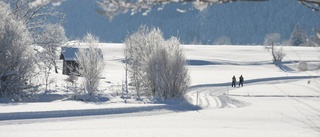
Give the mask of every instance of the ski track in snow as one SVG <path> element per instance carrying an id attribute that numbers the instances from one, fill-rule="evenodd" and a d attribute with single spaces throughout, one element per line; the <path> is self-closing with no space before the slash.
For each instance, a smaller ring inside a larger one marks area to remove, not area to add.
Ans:
<path id="1" fill-rule="evenodd" d="M 230 88 L 231 82 L 226 82 L 228 83 L 205 84 L 201 85 L 197 85 L 190 87 L 186 95 L 189 102 L 194 105 L 198 106 L 202 109 L 210 109 L 229 108 L 235 108 L 244 107 L 250 105 L 250 103 L 234 99 L 228 95 L 229 91 L 234 89 L 235 88 L 231 87 Z M 247 86 L 259 84 L 263 83 L 266 84 L 271 84 L 287 82 L 293 82 L 298 80 L 307 79 L 308 79 L 312 76 L 291 76 L 289 77 L 277 77 L 263 78 L 247 80 L 245 82 L 245 86 Z M 318 78 L 320 76 L 313 76 L 311 77 L 316 77 Z M 312 96 L 304 96 L 307 97 L 314 97 Z"/>
<path id="2" fill-rule="evenodd" d="M 227 94 L 230 89 L 227 88 L 229 87 L 223 87 L 219 86 L 217 87 L 198 87 L 190 89 L 187 93 L 188 99 L 192 104 L 198 106 L 202 109 L 212 109 L 229 108 L 233 108 L 244 107 L 250 104 L 248 103 L 234 99 L 228 96 Z"/>
<path id="3" fill-rule="evenodd" d="M 238 100 L 228 96 L 228 92 L 235 88 L 229 87 L 231 83 L 227 83 L 215 84 L 211 84 L 197 85 L 190 87 L 186 94 L 188 102 L 178 103 L 162 104 L 149 106 L 139 107 L 115 108 L 109 108 L 74 110 L 62 110 L 48 111 L 26 112 L 20 112 L 0 113 L 0 125 L 16 124 L 27 123 L 43 122 L 43 121 L 47 122 L 58 121 L 55 119 L 66 120 L 70 120 L 75 119 L 75 120 L 91 118 L 97 118 L 109 116 L 111 117 L 134 116 L 140 116 L 155 115 L 178 112 L 193 111 L 201 109 L 212 109 L 231 108 L 235 108 L 244 107 L 250 105 L 250 103 Z M 270 84 L 283 79 L 279 78 L 270 78 L 268 79 L 262 79 L 262 81 L 268 81 Z M 257 84 L 261 82 L 261 80 L 248 80 L 246 86 Z M 307 77 L 301 77 L 291 78 L 292 81 L 307 78 L 311 76 Z"/>
<path id="4" fill-rule="evenodd" d="M 19 124 L 24 124 L 44 122 L 60 121 L 73 120 L 78 120 L 92 118 L 118 117 L 131 116 L 143 116 L 165 114 L 170 113 L 190 111 L 193 111 L 201 109 L 215 109 L 219 108 L 232 107 L 232 101 L 225 93 L 225 87 L 221 87 L 208 87 L 192 88 L 188 91 L 186 95 L 189 102 L 178 103 L 174 104 L 175 103 L 157 105 L 141 107 L 113 108 L 92 109 L 72 110 L 63 110 L 47 111 L 25 112 L 20 112 L 0 113 L 0 126 L 4 125 Z M 198 106 L 196 102 L 197 92 L 199 94 Z"/>

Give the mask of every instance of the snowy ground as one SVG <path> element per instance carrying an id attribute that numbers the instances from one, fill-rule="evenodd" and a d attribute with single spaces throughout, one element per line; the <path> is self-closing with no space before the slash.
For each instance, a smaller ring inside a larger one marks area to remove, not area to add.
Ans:
<path id="1" fill-rule="evenodd" d="M 315 127 L 320 125 L 319 109 L 320 97 L 318 72 L 320 54 L 319 48 L 301 47 L 283 47 L 287 55 L 282 64 L 274 65 L 271 60 L 271 54 L 261 46 L 219 46 L 185 45 L 184 49 L 187 56 L 192 84 L 187 94 L 188 103 L 179 103 L 173 102 L 165 104 L 153 104 L 131 100 L 126 103 L 119 97 L 121 92 L 120 86 L 124 78 L 124 65 L 120 62 L 123 57 L 123 47 L 118 44 L 105 44 L 101 46 L 107 63 L 100 87 L 102 92 L 100 98 L 101 102 L 95 102 L 89 103 L 64 99 L 72 94 L 66 87 L 65 76 L 59 75 L 53 75 L 54 83 L 50 85 L 50 89 L 58 89 L 57 91 L 47 92 L 39 96 L 38 103 L 0 103 L 0 136 L 22 136 L 27 137 L 44 136 L 48 137 L 65 136 L 90 136 L 139 137 L 188 136 L 193 137 L 197 136 L 258 137 L 264 137 L 277 136 L 282 137 L 319 136 L 320 132 L 316 132 Z M 245 80 L 244 87 L 232 89 L 230 81 L 233 74 L 238 78 L 242 74 Z M 310 71 L 300 72 L 297 68 L 298 61 L 307 61 Z"/>

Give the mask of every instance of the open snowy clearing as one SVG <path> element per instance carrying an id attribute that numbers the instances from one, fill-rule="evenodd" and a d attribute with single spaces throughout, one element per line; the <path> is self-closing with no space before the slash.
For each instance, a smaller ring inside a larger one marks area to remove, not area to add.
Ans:
<path id="1" fill-rule="evenodd" d="M 219 46 L 187 45 L 183 46 L 188 61 L 191 80 L 191 86 L 186 95 L 188 103 L 182 103 L 170 102 L 165 104 L 161 103 L 152 104 L 133 100 L 128 100 L 126 104 L 120 97 L 121 91 L 119 87 L 124 79 L 124 65 L 121 61 L 123 57 L 123 47 L 119 44 L 101 44 L 106 63 L 106 68 L 100 85 L 101 95 L 100 102 L 89 103 L 64 99 L 73 93 L 66 89 L 67 83 L 63 80 L 67 77 L 60 74 L 53 74 L 52 78 L 56 81 L 50 88 L 58 90 L 39 95 L 39 103 L 16 103 L 0 104 L 0 130 L 1 136 L 77 136 L 111 136 L 120 137 L 131 136 L 135 137 L 148 136 L 232 136 L 254 137 L 259 136 L 265 137 L 276 136 L 319 136 L 319 133 L 312 128 L 320 125 L 319 113 L 314 110 L 320 110 L 319 73 L 319 59 L 320 55 L 319 48 L 305 47 L 283 47 L 286 55 L 282 64 L 275 65 L 271 60 L 271 53 L 267 51 L 261 46 Z M 244 87 L 231 88 L 231 78 L 234 74 L 238 78 L 242 74 L 245 80 Z M 308 63 L 309 71 L 300 72 L 296 67 L 300 60 Z"/>

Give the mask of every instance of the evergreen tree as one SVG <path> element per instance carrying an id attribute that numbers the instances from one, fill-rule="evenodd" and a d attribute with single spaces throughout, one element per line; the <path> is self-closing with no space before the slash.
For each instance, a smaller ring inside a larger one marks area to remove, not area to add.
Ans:
<path id="1" fill-rule="evenodd" d="M 293 46 L 302 46 L 306 43 L 307 39 L 307 35 L 306 34 L 302 29 L 298 23 L 294 28 L 291 34 L 290 40 L 290 44 Z"/>

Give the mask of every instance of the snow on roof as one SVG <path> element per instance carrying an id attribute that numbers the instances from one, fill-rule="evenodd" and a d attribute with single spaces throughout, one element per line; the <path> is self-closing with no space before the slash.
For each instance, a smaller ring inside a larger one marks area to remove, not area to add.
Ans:
<path id="1" fill-rule="evenodd" d="M 62 47 L 61 54 L 63 55 L 64 59 L 64 60 L 69 61 L 75 61 L 76 59 L 76 53 L 78 52 L 79 48 L 66 47 Z"/>
<path id="2" fill-rule="evenodd" d="M 79 48 L 71 47 L 62 47 L 61 49 L 61 53 L 63 56 L 65 61 L 76 61 L 76 54 L 79 50 Z M 103 58 L 103 55 L 101 49 L 99 49 L 98 53 L 101 58 Z M 62 58 L 60 57 L 60 59 L 64 59 Z"/>

